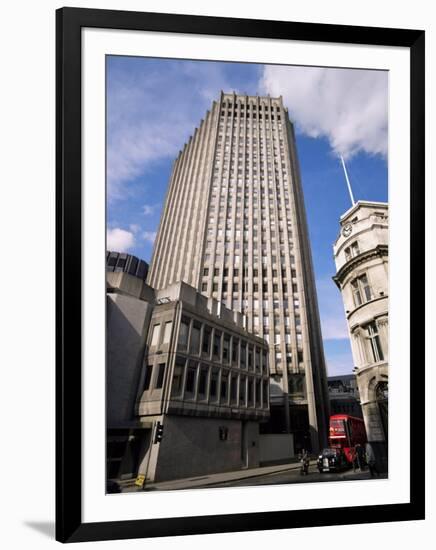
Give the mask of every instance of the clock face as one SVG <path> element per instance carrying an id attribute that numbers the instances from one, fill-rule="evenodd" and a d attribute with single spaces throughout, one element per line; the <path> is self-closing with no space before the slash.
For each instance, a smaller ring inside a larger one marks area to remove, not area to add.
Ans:
<path id="1" fill-rule="evenodd" d="M 342 229 L 342 233 L 344 237 L 348 237 L 352 232 L 352 225 L 349 223 L 347 223 Z"/>

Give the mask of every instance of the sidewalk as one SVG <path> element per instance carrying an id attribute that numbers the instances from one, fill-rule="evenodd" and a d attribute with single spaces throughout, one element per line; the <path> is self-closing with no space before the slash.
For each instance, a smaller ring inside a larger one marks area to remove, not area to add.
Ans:
<path id="1" fill-rule="evenodd" d="M 187 478 L 155 483 L 148 483 L 142 490 L 149 491 L 154 490 L 173 490 L 199 488 L 217 484 L 243 480 L 291 470 L 300 469 L 300 461 L 292 461 L 294 462 L 284 464 L 267 466 L 236 471 L 219 473 Z M 134 492 L 141 491 L 139 487 L 134 486 L 134 481 L 130 481 L 130 485 L 126 484 L 122 487 L 122 492 Z M 312 460 L 311 465 L 316 464 L 316 460 Z"/>

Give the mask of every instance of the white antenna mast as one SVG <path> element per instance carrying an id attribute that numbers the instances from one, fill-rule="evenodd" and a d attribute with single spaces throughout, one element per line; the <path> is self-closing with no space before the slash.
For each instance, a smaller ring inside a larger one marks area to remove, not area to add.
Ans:
<path id="1" fill-rule="evenodd" d="M 347 183 L 348 189 L 350 196 L 353 207 L 355 204 L 354 196 L 353 195 L 351 186 L 346 168 L 344 160 L 342 154 L 340 157 L 344 172 L 346 181 Z"/>

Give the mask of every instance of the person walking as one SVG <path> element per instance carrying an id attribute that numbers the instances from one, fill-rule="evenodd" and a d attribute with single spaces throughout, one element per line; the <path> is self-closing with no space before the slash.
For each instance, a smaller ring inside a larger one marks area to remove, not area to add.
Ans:
<path id="1" fill-rule="evenodd" d="M 356 457 L 357 464 L 360 471 L 364 471 L 365 467 L 364 450 L 362 446 L 358 443 L 355 447 Z"/>
<path id="2" fill-rule="evenodd" d="M 368 442 L 367 441 L 365 449 L 366 453 L 366 461 L 368 465 L 371 477 L 374 477 L 374 473 L 375 475 L 376 473 L 379 478 L 380 474 L 377 468 L 376 463 L 375 455 L 372 447 L 370 443 Z"/>
<path id="3" fill-rule="evenodd" d="M 351 448 L 350 449 L 350 458 L 354 472 L 356 472 L 357 468 L 357 454 L 356 449 L 357 448 L 353 447 Z"/>
<path id="4" fill-rule="evenodd" d="M 308 452 L 304 449 L 302 453 L 301 460 L 300 476 L 301 475 L 308 475 L 309 471 L 310 457 Z"/>

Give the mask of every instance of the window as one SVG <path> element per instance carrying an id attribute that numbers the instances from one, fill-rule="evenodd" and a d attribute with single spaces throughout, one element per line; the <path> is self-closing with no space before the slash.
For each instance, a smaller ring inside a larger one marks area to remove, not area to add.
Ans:
<path id="1" fill-rule="evenodd" d="M 182 349 L 186 349 L 188 341 L 189 327 L 189 320 L 188 318 L 182 317 L 179 330 L 179 337 L 178 342 L 179 346 L 178 347 Z"/>
<path id="2" fill-rule="evenodd" d="M 170 342 L 172 323 L 172 321 L 169 321 L 165 323 L 164 328 L 164 334 L 162 343 L 164 344 L 168 344 Z"/>
<path id="3" fill-rule="evenodd" d="M 289 378 L 289 393 L 292 395 L 298 395 L 303 396 L 304 394 L 304 384 L 303 375 L 297 375 L 299 374 L 295 375 L 290 375 Z"/>
<path id="4" fill-rule="evenodd" d="M 163 385 L 164 376 L 165 372 L 165 363 L 159 363 L 157 367 L 158 370 L 157 375 L 155 386 L 156 389 L 161 389 Z"/>
<path id="5" fill-rule="evenodd" d="M 216 330 L 215 330 L 214 334 L 213 345 L 213 356 L 219 360 L 221 359 L 221 341 L 222 333 Z"/>
<path id="6" fill-rule="evenodd" d="M 197 372 L 197 367 L 196 363 L 190 361 L 189 364 L 187 371 L 186 378 L 186 383 L 185 388 L 187 393 L 193 394 L 195 391 L 196 376 Z"/>
<path id="7" fill-rule="evenodd" d="M 159 341 L 160 326 L 161 325 L 157 324 L 153 326 L 152 336 L 151 343 L 151 347 L 154 347 L 158 345 Z"/>
<path id="8" fill-rule="evenodd" d="M 235 404 L 237 399 L 237 389 L 238 377 L 235 375 L 234 374 L 231 378 L 230 395 L 230 400 L 232 404 Z"/>
<path id="9" fill-rule="evenodd" d="M 255 400 L 256 406 L 260 406 L 261 400 L 261 381 L 260 379 L 256 379 L 255 390 L 256 395 L 255 396 Z"/>
<path id="10" fill-rule="evenodd" d="M 145 375 L 144 380 L 143 391 L 148 391 L 150 388 L 151 377 L 152 373 L 153 365 L 147 365 L 145 368 Z"/>
<path id="11" fill-rule="evenodd" d="M 371 290 L 366 274 L 364 274 L 351 281 L 351 285 L 353 296 L 354 303 L 356 307 L 357 307 L 363 303 L 368 301 L 372 299 Z"/>
<path id="12" fill-rule="evenodd" d="M 260 357 L 260 352 L 259 348 L 256 348 L 255 354 L 256 366 L 256 371 L 260 371 L 261 370 Z"/>
<path id="13" fill-rule="evenodd" d="M 370 322 L 365 328 L 367 333 L 367 337 L 369 341 L 372 355 L 372 360 L 375 362 L 384 361 L 384 356 L 383 352 L 376 322 Z"/>
<path id="14" fill-rule="evenodd" d="M 248 397 L 248 406 L 252 406 L 254 401 L 253 398 L 253 394 L 254 388 L 253 381 L 250 377 L 248 380 L 248 391 L 247 389 Z"/>
<path id="15" fill-rule="evenodd" d="M 355 241 L 349 247 L 344 250 L 345 256 L 347 261 L 354 257 L 355 257 L 360 254 L 359 246 L 357 241 Z"/>
<path id="16" fill-rule="evenodd" d="M 183 379 L 185 364 L 185 359 L 182 357 L 176 357 L 176 361 L 175 363 L 173 379 L 171 395 L 173 396 L 177 396 L 181 394 L 182 388 Z"/>
<path id="17" fill-rule="evenodd" d="M 203 336 L 202 351 L 203 353 L 208 355 L 210 354 L 211 336 L 211 331 L 210 327 L 206 326 L 204 327 Z"/>
<path id="18" fill-rule="evenodd" d="M 230 354 L 230 336 L 226 334 L 224 335 L 223 350 L 223 362 L 227 364 L 228 362 L 229 364 Z"/>
<path id="19" fill-rule="evenodd" d="M 246 365 L 246 343 L 242 341 L 241 340 L 240 353 L 240 367 L 244 369 Z"/>
<path id="20" fill-rule="evenodd" d="M 237 364 L 238 362 L 238 353 L 239 341 L 237 338 L 233 337 L 232 348 L 232 362 L 233 364 Z"/>
<path id="21" fill-rule="evenodd" d="M 248 348 L 248 368 L 251 370 L 253 367 L 253 347 L 250 345 Z"/>
<path id="22" fill-rule="evenodd" d="M 221 375 L 221 389 L 220 391 L 221 401 L 227 401 L 228 391 L 228 383 L 229 375 L 227 371 L 223 371 Z"/>
<path id="23" fill-rule="evenodd" d="M 207 388 L 208 373 L 209 371 L 208 367 L 204 366 L 201 366 L 199 374 L 198 393 L 198 394 L 200 398 L 204 398 L 206 396 Z"/>
<path id="24" fill-rule="evenodd" d="M 266 351 L 262 351 L 262 371 L 263 373 L 267 373 L 268 364 L 267 363 L 267 355 Z"/>
<path id="25" fill-rule="evenodd" d="M 217 396 L 218 386 L 218 382 L 219 370 L 217 369 L 213 369 L 211 374 L 210 389 L 210 397 L 212 400 L 216 400 Z"/>
<path id="26" fill-rule="evenodd" d="M 245 406 L 246 404 L 246 378 L 245 376 L 241 376 L 240 380 L 239 391 L 239 406 Z"/>
<path id="27" fill-rule="evenodd" d="M 194 321 L 192 328 L 191 335 L 190 348 L 190 352 L 197 355 L 199 353 L 200 349 L 200 333 L 201 325 L 198 321 Z"/>
<path id="28" fill-rule="evenodd" d="M 207 282 L 203 282 L 202 285 L 201 290 L 202 288 L 202 292 L 206 292 L 207 290 L 208 285 Z"/>

